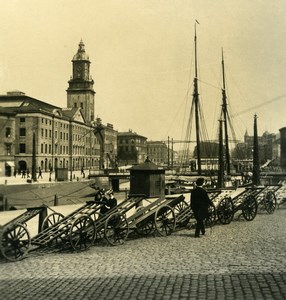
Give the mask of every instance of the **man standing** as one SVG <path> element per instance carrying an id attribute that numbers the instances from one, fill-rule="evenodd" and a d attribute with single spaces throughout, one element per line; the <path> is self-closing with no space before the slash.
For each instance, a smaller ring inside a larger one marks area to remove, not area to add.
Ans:
<path id="1" fill-rule="evenodd" d="M 198 178 L 196 182 L 196 188 L 192 190 L 191 195 L 191 208 L 194 214 L 196 221 L 195 237 L 199 237 L 200 233 L 203 235 L 205 234 L 204 221 L 207 218 L 208 214 L 208 210 L 209 206 L 214 206 L 214 205 L 209 198 L 207 193 L 202 187 L 204 183 L 204 178 Z"/>

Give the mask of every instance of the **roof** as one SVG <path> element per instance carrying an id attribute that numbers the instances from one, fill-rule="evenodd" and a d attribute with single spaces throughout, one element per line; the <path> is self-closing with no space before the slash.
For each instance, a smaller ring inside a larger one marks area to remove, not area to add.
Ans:
<path id="1" fill-rule="evenodd" d="M 124 136 L 131 137 L 140 137 L 146 139 L 148 138 L 146 137 L 145 137 L 136 133 L 136 132 L 129 131 L 127 132 L 118 132 L 118 137 L 126 137 Z"/>
<path id="2" fill-rule="evenodd" d="M 78 60 L 84 60 L 89 61 L 89 56 L 86 54 L 84 46 L 85 48 L 85 46 L 82 40 L 81 40 L 79 44 L 79 47 L 77 53 L 74 55 L 73 60 L 73 61 Z"/>
<path id="3" fill-rule="evenodd" d="M 17 95 L 0 95 L 0 112 L 6 114 L 31 113 L 38 112 L 42 114 L 57 116 L 64 120 L 71 120 L 80 122 L 85 124 L 85 121 L 82 115 L 80 108 L 61 108 L 31 97 L 29 97 L 23 94 L 19 94 Z"/>
<path id="4" fill-rule="evenodd" d="M 145 161 L 144 163 L 131 167 L 130 170 L 159 170 L 158 166 L 152 162 L 150 161 Z"/>

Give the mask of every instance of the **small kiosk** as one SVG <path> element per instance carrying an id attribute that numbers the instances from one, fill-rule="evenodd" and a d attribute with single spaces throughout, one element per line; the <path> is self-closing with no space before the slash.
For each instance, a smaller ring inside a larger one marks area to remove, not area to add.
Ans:
<path id="1" fill-rule="evenodd" d="M 130 168 L 130 196 L 135 195 L 144 195 L 149 198 L 155 197 L 160 198 L 165 196 L 165 170 L 158 168 L 158 166 L 153 163 L 147 158 L 145 162 L 141 164 L 134 166 Z"/>

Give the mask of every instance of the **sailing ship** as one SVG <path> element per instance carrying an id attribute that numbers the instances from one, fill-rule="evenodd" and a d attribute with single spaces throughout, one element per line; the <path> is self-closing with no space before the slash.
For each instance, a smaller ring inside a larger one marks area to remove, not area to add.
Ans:
<path id="1" fill-rule="evenodd" d="M 221 61 L 222 73 L 222 84 L 221 88 L 222 94 L 222 101 L 221 110 L 219 118 L 218 142 L 214 143 L 208 139 L 207 134 L 205 134 L 205 141 L 202 140 L 202 126 L 201 121 L 203 121 L 198 88 L 198 68 L 197 45 L 197 36 L 196 23 L 195 23 L 194 46 L 194 70 L 193 89 L 191 111 L 187 127 L 185 140 L 186 142 L 181 161 L 181 167 L 184 163 L 183 160 L 190 161 L 189 157 L 190 149 L 189 149 L 192 131 L 193 113 L 195 118 L 195 139 L 196 145 L 195 149 L 196 163 L 196 174 L 187 174 L 182 167 L 179 175 L 186 175 L 177 177 L 177 185 L 173 183 L 173 189 L 177 191 L 180 190 L 189 190 L 192 184 L 198 176 L 205 176 L 210 186 L 218 188 L 223 188 L 231 185 L 235 188 L 241 180 L 241 174 L 231 174 L 231 169 L 229 127 L 231 127 L 233 136 L 232 142 L 237 142 L 231 122 L 231 119 L 228 111 L 228 107 L 226 89 L 226 81 L 224 55 L 223 48 Z M 255 171 L 253 175 L 255 184 L 259 184 L 259 168 L 258 149 L 257 126 L 257 119 L 255 116 L 254 140 L 256 137 L 256 142 L 254 141 L 253 163 Z M 211 147 L 209 157 L 213 159 L 215 166 L 211 171 L 202 168 L 202 148 L 204 151 L 207 146 Z M 207 131 L 204 128 L 204 133 Z"/>

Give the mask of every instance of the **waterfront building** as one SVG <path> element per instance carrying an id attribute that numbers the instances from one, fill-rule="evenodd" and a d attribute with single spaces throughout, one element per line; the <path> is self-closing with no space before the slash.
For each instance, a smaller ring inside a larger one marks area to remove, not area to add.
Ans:
<path id="1" fill-rule="evenodd" d="M 35 137 L 36 169 L 40 168 L 44 171 L 51 171 L 57 168 L 67 168 L 72 170 L 76 170 L 82 168 L 99 168 L 99 143 L 93 132 L 93 127 L 85 123 L 80 108 L 69 108 L 63 109 L 28 96 L 23 93 L 15 92 L 0 96 L 0 125 L 3 129 L 1 133 L 1 153 L 0 160 L 1 176 L 11 176 L 12 173 L 22 171 L 32 171 L 33 134 Z"/>
<path id="2" fill-rule="evenodd" d="M 166 166 L 169 164 L 170 160 L 170 151 L 168 155 L 168 148 L 166 143 L 161 141 L 147 141 L 147 154 L 149 159 L 158 166 Z"/>
<path id="3" fill-rule="evenodd" d="M 128 132 L 118 132 L 117 140 L 118 152 L 117 157 L 118 165 L 121 166 L 138 164 L 142 163 L 146 160 L 147 156 L 147 138 L 143 136 L 129 130 Z"/>
<path id="4" fill-rule="evenodd" d="M 35 170 L 52 171 L 58 168 L 65 168 L 71 171 L 82 169 L 97 170 L 103 168 L 105 159 L 116 157 L 117 141 L 117 132 L 113 128 L 113 124 L 101 125 L 101 131 L 104 139 L 100 140 L 97 134 L 98 124 L 94 119 L 95 114 L 93 81 L 90 75 L 90 62 L 85 50 L 82 40 L 72 61 L 72 76 L 68 82 L 67 97 L 67 108 L 61 108 L 28 96 L 19 91 L 9 92 L 5 95 L 0 95 L 0 176 L 8 176 L 23 171 L 32 171 L 32 154 L 35 149 L 36 160 Z M 35 143 L 32 142 L 35 136 Z"/>

